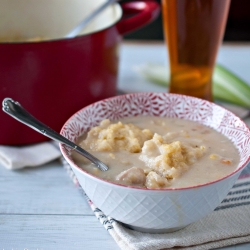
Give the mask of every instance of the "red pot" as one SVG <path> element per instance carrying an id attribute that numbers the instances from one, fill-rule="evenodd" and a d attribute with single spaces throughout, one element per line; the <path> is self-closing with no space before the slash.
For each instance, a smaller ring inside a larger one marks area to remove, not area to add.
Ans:
<path id="1" fill-rule="evenodd" d="M 118 67 L 118 46 L 121 39 L 121 35 L 136 29 L 150 22 L 156 18 L 159 12 L 159 6 L 156 2 L 150 1 L 141 1 L 122 4 L 123 17 L 118 17 L 109 27 L 70 39 L 58 39 L 36 42 L 30 42 L 0 43 L 0 100 L 9 97 L 21 103 L 26 109 L 43 122 L 58 132 L 62 126 L 69 117 L 79 109 L 89 104 L 98 100 L 116 95 L 116 91 Z M 10 117 L 3 112 L 0 112 L 1 129 L 0 140 L 0 144 L 15 145 L 35 143 L 47 140 L 44 136 L 34 131 Z"/>

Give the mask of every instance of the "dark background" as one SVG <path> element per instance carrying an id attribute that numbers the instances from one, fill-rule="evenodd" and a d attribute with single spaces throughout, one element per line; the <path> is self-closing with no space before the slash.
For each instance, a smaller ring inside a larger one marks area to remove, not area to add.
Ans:
<path id="1" fill-rule="evenodd" d="M 224 41 L 250 41 L 250 0 L 231 0 L 231 2 L 228 19 L 224 37 Z M 125 36 L 126 41 L 127 40 L 131 39 L 136 40 L 163 40 L 162 18 L 161 14 L 155 21 L 148 25 L 130 34 Z M 120 2 L 124 2 L 128 0 L 124 0 Z M 156 1 L 160 3 L 160 0 L 156 0 Z M 216 0 L 219 1 L 221 0 Z"/>

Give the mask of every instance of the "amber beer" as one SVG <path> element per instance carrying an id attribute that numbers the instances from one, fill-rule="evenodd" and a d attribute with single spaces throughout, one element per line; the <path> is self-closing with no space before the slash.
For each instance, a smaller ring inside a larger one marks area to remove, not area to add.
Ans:
<path id="1" fill-rule="evenodd" d="M 169 92 L 190 95 L 208 100 L 212 100 L 212 75 L 218 49 L 223 37 L 229 9 L 230 0 L 162 0 L 163 23 L 165 39 L 168 49 L 170 64 L 170 85 Z"/>

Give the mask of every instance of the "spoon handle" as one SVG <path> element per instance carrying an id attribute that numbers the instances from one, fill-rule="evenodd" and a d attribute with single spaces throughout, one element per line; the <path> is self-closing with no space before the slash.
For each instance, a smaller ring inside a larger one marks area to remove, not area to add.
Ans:
<path id="1" fill-rule="evenodd" d="M 106 8 L 110 5 L 118 1 L 119 0 L 109 0 L 105 2 L 100 6 L 96 9 L 82 21 L 72 30 L 64 37 L 68 38 L 73 38 L 78 35 L 89 22 L 93 19 Z"/>
<path id="2" fill-rule="evenodd" d="M 38 120 L 27 111 L 17 102 L 10 98 L 6 98 L 3 100 L 2 107 L 4 112 L 5 112 L 20 122 L 23 123 L 28 126 L 40 133 L 56 141 L 64 144 L 68 146 L 76 151 L 88 159 L 96 165 L 100 170 L 104 171 L 108 170 L 108 168 L 105 164 L 95 157 L 74 143 L 52 129 Z"/>

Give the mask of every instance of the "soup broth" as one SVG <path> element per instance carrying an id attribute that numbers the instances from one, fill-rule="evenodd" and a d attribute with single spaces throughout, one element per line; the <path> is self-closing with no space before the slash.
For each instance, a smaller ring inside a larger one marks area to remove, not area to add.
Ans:
<path id="1" fill-rule="evenodd" d="M 100 125 L 92 129 L 86 134 L 79 138 L 78 144 L 109 166 L 109 170 L 104 172 L 100 170 L 83 157 L 78 154 L 73 152 L 72 157 L 77 164 L 89 173 L 107 181 L 128 186 L 142 187 L 151 189 L 174 188 L 188 187 L 207 183 L 221 178 L 229 174 L 235 170 L 239 162 L 239 155 L 237 150 L 233 143 L 223 135 L 211 128 L 203 125 L 196 122 L 174 118 L 138 116 L 134 117 L 122 118 L 119 122 L 115 121 L 104 120 Z"/>

